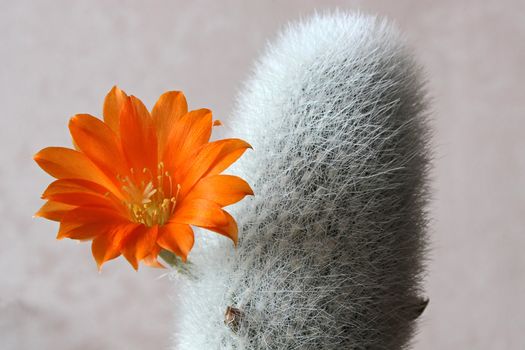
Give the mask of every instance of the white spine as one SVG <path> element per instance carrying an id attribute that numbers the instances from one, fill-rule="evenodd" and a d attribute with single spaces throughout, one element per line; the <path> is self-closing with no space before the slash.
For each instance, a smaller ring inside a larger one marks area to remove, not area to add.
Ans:
<path id="1" fill-rule="evenodd" d="M 193 350 L 236 349 L 402 349 L 407 347 L 414 327 L 413 320 L 424 305 L 419 301 L 426 225 L 424 206 L 426 201 L 427 135 L 425 124 L 425 100 L 418 69 L 398 32 L 387 22 L 369 16 L 335 13 L 315 17 L 292 25 L 271 45 L 256 66 L 253 76 L 240 95 L 234 117 L 234 136 L 247 140 L 253 147 L 230 172 L 244 177 L 254 188 L 255 196 L 230 208 L 240 227 L 240 241 L 236 250 L 227 238 L 197 230 L 197 243 L 189 258 L 196 280 L 175 277 L 178 292 L 174 349 Z M 224 325 L 224 313 L 229 305 L 241 311 L 237 327 Z"/>

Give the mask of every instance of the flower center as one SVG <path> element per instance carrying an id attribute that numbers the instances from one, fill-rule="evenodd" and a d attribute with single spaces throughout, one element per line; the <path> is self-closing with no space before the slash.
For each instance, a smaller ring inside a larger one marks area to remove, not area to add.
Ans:
<path id="1" fill-rule="evenodd" d="M 140 187 L 128 177 L 123 178 L 119 177 L 119 179 L 123 184 L 122 188 L 129 196 L 129 200 L 124 203 L 128 209 L 132 221 L 143 224 L 149 227 L 166 223 L 175 210 L 177 199 L 180 189 L 180 185 L 176 184 L 176 191 L 174 192 L 172 177 L 164 168 L 164 164 L 159 162 L 157 172 L 158 176 L 154 180 L 151 170 L 147 168 L 143 168 L 143 174 L 148 175 L 146 180 L 141 181 Z M 134 169 L 132 168 L 130 173 L 134 174 Z"/>

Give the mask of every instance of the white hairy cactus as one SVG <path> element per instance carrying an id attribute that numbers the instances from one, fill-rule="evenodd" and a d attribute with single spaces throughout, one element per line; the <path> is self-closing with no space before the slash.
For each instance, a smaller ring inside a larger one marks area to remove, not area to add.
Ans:
<path id="1" fill-rule="evenodd" d="M 426 201 L 427 131 L 425 124 L 425 96 L 418 68 L 399 33 L 389 23 L 369 16 L 335 13 L 320 15 L 290 26 L 266 52 L 255 68 L 254 74 L 240 95 L 234 117 L 234 135 L 250 142 L 254 150 L 247 153 L 231 172 L 244 177 L 253 187 L 255 196 L 230 208 L 239 225 L 239 244 L 235 250 L 228 239 L 202 230 L 197 230 L 197 243 L 190 257 L 194 278 L 176 277 L 178 296 L 176 311 L 175 349 L 192 350 L 239 349 L 407 349 L 415 319 L 427 304 L 420 297 L 426 222 L 424 206 Z"/>

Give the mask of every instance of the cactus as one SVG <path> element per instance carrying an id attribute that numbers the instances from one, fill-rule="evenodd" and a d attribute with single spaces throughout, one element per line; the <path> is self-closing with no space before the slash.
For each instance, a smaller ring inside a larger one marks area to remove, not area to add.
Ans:
<path id="1" fill-rule="evenodd" d="M 190 256 L 194 278 L 176 277 L 178 298 L 176 310 L 175 349 L 191 350 L 236 349 L 407 349 L 415 326 L 414 321 L 427 304 L 421 297 L 427 221 L 425 207 L 427 197 L 428 139 L 425 92 L 419 69 L 399 32 L 389 22 L 365 15 L 336 12 L 313 17 L 290 26 L 266 51 L 240 95 L 233 118 L 235 133 L 252 144 L 253 148 L 232 172 L 243 176 L 254 187 L 255 197 L 231 208 L 239 223 L 240 238 L 237 249 L 225 238 L 198 231 L 196 247 Z"/>

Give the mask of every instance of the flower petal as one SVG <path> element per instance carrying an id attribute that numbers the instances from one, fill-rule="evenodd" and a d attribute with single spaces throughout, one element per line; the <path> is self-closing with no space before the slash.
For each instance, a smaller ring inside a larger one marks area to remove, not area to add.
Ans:
<path id="1" fill-rule="evenodd" d="M 159 154 L 162 154 L 166 144 L 169 135 L 174 128 L 174 126 L 181 117 L 186 114 L 188 110 L 186 98 L 182 92 L 178 91 L 170 91 L 161 95 L 152 110 L 152 117 L 157 130 Z"/>
<path id="2" fill-rule="evenodd" d="M 60 147 L 48 147 L 43 149 L 34 156 L 34 159 L 42 169 L 52 176 L 58 179 L 71 178 L 83 179 L 97 183 L 107 188 L 116 194 L 121 191 L 109 180 L 105 174 L 97 167 L 82 153 L 71 149 Z"/>
<path id="3" fill-rule="evenodd" d="M 96 237 L 103 229 L 105 227 L 129 222 L 128 220 L 113 209 L 92 207 L 78 207 L 67 212 L 62 218 L 58 232 L 57 239 L 67 238 L 76 239 L 90 239 Z"/>
<path id="4" fill-rule="evenodd" d="M 205 176 L 209 176 L 221 173 L 242 156 L 242 155 L 248 148 L 252 148 L 250 144 L 245 141 L 238 139 L 225 139 L 222 146 L 220 153 L 216 160 L 208 170 Z"/>
<path id="5" fill-rule="evenodd" d="M 93 182 L 79 179 L 59 179 L 50 184 L 41 197 L 44 199 L 51 200 L 57 202 L 68 204 L 75 206 L 97 206 L 111 208 L 118 210 L 124 209 L 119 199 L 113 195 L 105 188 Z"/>
<path id="6" fill-rule="evenodd" d="M 161 264 L 158 260 L 158 254 L 160 253 L 161 247 L 157 244 L 156 243 L 150 254 L 143 259 L 144 264 L 150 267 L 157 268 L 165 268 L 165 266 Z"/>
<path id="7" fill-rule="evenodd" d="M 135 179 L 136 183 L 140 183 L 143 180 L 150 181 L 144 176 L 143 169 L 148 169 L 152 172 L 156 172 L 157 166 L 157 140 L 155 127 L 151 117 L 142 102 L 133 96 L 126 100 L 120 115 L 120 134 L 123 153 L 127 161 L 130 168 L 134 169 Z"/>
<path id="8" fill-rule="evenodd" d="M 227 212 L 223 210 L 223 213 L 227 219 L 227 223 L 225 225 L 219 226 L 210 226 L 208 227 L 204 226 L 202 227 L 215 232 L 216 232 L 229 238 L 233 241 L 234 245 L 237 245 L 238 241 L 238 227 L 236 222 L 232 216 Z"/>
<path id="9" fill-rule="evenodd" d="M 185 224 L 203 227 L 216 226 L 224 226 L 228 221 L 221 208 L 219 205 L 211 201 L 203 199 L 195 199 L 191 200 L 185 201 L 183 203 L 177 204 L 175 212 L 168 222 L 172 223 Z"/>
<path id="10" fill-rule="evenodd" d="M 244 153 L 246 149 L 252 147 L 246 142 L 239 139 L 225 139 L 205 144 L 199 151 L 194 160 L 185 167 L 180 173 L 181 189 L 180 195 L 182 199 L 190 192 L 195 184 L 203 177 L 218 174 L 228 167 Z"/>
<path id="11" fill-rule="evenodd" d="M 164 152 L 164 162 L 171 173 L 180 166 L 182 163 L 195 154 L 198 149 L 209 141 L 212 129 L 212 112 L 207 109 L 198 109 L 190 112 L 186 114 L 175 123 L 174 127 L 169 135 Z"/>
<path id="12" fill-rule="evenodd" d="M 121 90 L 115 85 L 107 95 L 104 102 L 103 111 L 104 122 L 118 135 L 120 131 L 119 121 L 120 119 L 120 113 L 123 106 L 124 102 L 128 97 L 125 92 Z"/>
<path id="13" fill-rule="evenodd" d="M 138 270 L 138 263 L 147 256 L 150 255 L 155 246 L 158 233 L 158 226 L 148 227 L 144 225 L 140 225 L 127 236 L 122 243 L 121 253 L 122 253 L 135 270 Z"/>
<path id="14" fill-rule="evenodd" d="M 101 269 L 103 264 L 107 261 L 115 258 L 120 255 L 121 245 L 122 239 L 139 226 L 139 224 L 133 223 L 128 223 L 126 224 L 122 224 L 109 227 L 106 231 L 102 232 L 93 240 L 92 247 L 92 252 L 99 270 Z"/>
<path id="15" fill-rule="evenodd" d="M 188 224 L 168 223 L 159 228 L 159 235 L 157 242 L 159 246 L 181 257 L 183 261 L 187 261 L 187 256 L 191 250 L 194 244 L 194 234 L 192 229 Z"/>
<path id="16" fill-rule="evenodd" d="M 63 221 L 69 221 L 79 223 L 107 222 L 113 221 L 117 222 L 126 222 L 129 220 L 116 211 L 108 208 L 84 207 L 79 207 L 72 210 L 64 217 Z"/>
<path id="17" fill-rule="evenodd" d="M 117 136 L 113 130 L 106 124 L 97 118 L 86 114 L 73 116 L 70 121 L 69 128 L 74 141 L 78 148 L 102 170 L 109 176 L 116 179 L 116 175 L 125 175 L 128 171 Z"/>
<path id="18" fill-rule="evenodd" d="M 61 221 L 64 215 L 71 210 L 76 208 L 76 206 L 51 201 L 47 201 L 34 215 L 36 217 L 42 217 L 54 221 Z"/>
<path id="19" fill-rule="evenodd" d="M 69 239 L 85 241 L 83 240 L 92 240 L 99 235 L 107 231 L 109 226 L 108 223 L 86 223 L 86 224 L 66 222 L 61 222 L 59 232 L 56 239 L 70 238 Z"/>
<path id="20" fill-rule="evenodd" d="M 253 192 L 248 183 L 239 177 L 230 175 L 213 175 L 201 179 L 195 186 L 188 195 L 185 200 L 196 199 L 204 199 L 212 201 L 218 204 L 222 207 L 235 203 L 243 199 L 247 195 L 253 195 Z"/>

